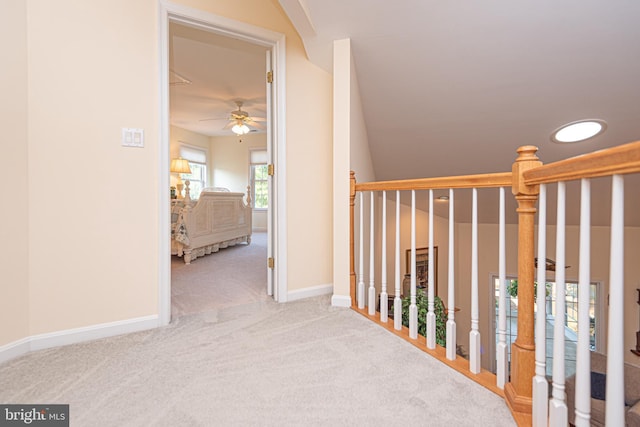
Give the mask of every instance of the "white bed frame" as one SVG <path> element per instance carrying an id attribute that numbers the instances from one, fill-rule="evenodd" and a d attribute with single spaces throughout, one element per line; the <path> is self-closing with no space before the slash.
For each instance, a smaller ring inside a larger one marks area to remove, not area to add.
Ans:
<path id="1" fill-rule="evenodd" d="M 243 199 L 244 194 L 233 192 L 203 191 L 197 201 L 183 201 L 184 205 L 181 211 L 182 220 L 186 227 L 189 240 L 189 245 L 184 244 L 172 239 L 172 255 L 183 256 L 185 264 L 189 264 L 198 257 L 217 252 L 221 249 L 241 243 L 250 244 L 252 229 L 252 212 L 249 195 L 246 204 Z"/>

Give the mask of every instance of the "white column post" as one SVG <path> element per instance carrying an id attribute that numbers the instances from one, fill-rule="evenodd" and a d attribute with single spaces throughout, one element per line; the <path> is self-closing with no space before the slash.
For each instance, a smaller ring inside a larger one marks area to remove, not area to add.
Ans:
<path id="1" fill-rule="evenodd" d="M 436 321 L 434 300 L 435 296 L 435 274 L 434 245 L 433 202 L 433 190 L 429 190 L 429 248 L 428 250 L 430 255 L 428 261 L 428 310 L 426 322 L 426 344 L 428 349 L 435 349 L 436 345 Z"/>
<path id="2" fill-rule="evenodd" d="M 539 192 L 538 225 L 538 243 L 537 257 L 538 261 L 537 270 L 537 283 L 535 331 L 535 376 L 533 380 L 532 403 L 532 423 L 533 427 L 546 427 L 548 419 L 548 408 L 549 404 L 548 391 L 548 383 L 546 379 L 546 258 L 546 184 L 541 184 Z"/>
<path id="3" fill-rule="evenodd" d="M 506 341 L 506 308 L 507 304 L 506 283 L 506 268 L 505 231 L 505 190 L 502 186 L 499 193 L 500 194 L 499 211 L 499 265 L 498 269 L 499 273 L 498 317 L 498 342 L 496 350 L 497 380 L 497 386 L 503 390 L 508 378 L 508 347 Z"/>
<path id="4" fill-rule="evenodd" d="M 448 268 L 448 319 L 446 325 L 446 357 L 450 360 L 455 360 L 456 356 L 456 331 L 455 314 L 454 279 L 454 226 L 455 222 L 454 215 L 454 193 L 453 189 L 449 189 L 449 233 Z"/>
<path id="5" fill-rule="evenodd" d="M 382 229 L 381 252 L 381 283 L 380 306 L 380 316 L 381 322 L 387 323 L 388 319 L 388 304 L 387 281 L 387 267 L 386 250 L 387 252 L 386 243 L 386 226 L 387 222 L 386 217 L 386 191 L 383 191 L 382 196 Z"/>
<path id="6" fill-rule="evenodd" d="M 549 404 L 549 426 L 554 427 L 566 427 L 568 423 L 568 410 L 565 399 L 565 300 L 565 220 L 566 186 L 564 182 L 559 182 L 557 188 L 557 224 L 556 247 L 556 307 L 554 319 L 553 370 L 553 385 L 552 398 Z"/>
<path id="7" fill-rule="evenodd" d="M 590 427 L 591 384 L 590 373 L 590 323 L 589 316 L 590 292 L 590 179 L 581 179 L 580 232 L 579 271 L 578 294 L 578 336 L 576 360 L 575 393 L 575 427 Z"/>
<path id="8" fill-rule="evenodd" d="M 625 422 L 624 393 L 624 343 L 623 339 L 624 333 L 624 180 L 622 175 L 614 175 L 612 181 L 611 245 L 610 252 L 610 276 L 609 280 L 610 292 L 607 343 L 607 370 L 606 393 L 605 426 L 623 426 Z"/>
<path id="9" fill-rule="evenodd" d="M 396 202 L 395 209 L 396 207 L 395 228 L 395 282 L 394 315 L 394 329 L 398 330 L 402 330 L 402 299 L 400 298 L 401 290 L 400 258 L 400 192 L 396 190 Z"/>
<path id="10" fill-rule="evenodd" d="M 479 330 L 478 284 L 478 224 L 477 201 L 477 188 L 472 188 L 472 230 L 471 281 L 471 329 L 469 337 L 469 368 L 472 373 L 477 374 L 481 372 L 481 356 L 480 352 L 481 342 L 481 338 Z"/>
<path id="11" fill-rule="evenodd" d="M 409 335 L 411 339 L 417 339 L 418 331 L 417 317 L 416 294 L 416 229 L 415 206 L 415 190 L 412 190 L 411 221 L 411 280 L 409 316 Z"/>
<path id="12" fill-rule="evenodd" d="M 370 245 L 369 252 L 370 256 L 369 273 L 369 283 L 367 303 L 368 305 L 368 315 L 375 315 L 376 302 L 375 299 L 376 294 L 375 289 L 375 231 L 374 204 L 375 192 L 371 190 L 370 207 Z"/>
<path id="13" fill-rule="evenodd" d="M 365 309 L 365 299 L 364 266 L 364 207 L 364 203 L 363 194 L 364 193 L 360 192 L 359 199 L 359 246 L 359 269 L 358 276 L 357 299 L 358 309 Z"/>

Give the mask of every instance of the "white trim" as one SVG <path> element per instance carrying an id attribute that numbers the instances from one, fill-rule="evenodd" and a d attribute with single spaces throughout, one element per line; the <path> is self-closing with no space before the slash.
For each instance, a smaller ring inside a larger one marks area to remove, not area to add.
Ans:
<path id="1" fill-rule="evenodd" d="M 0 363 L 4 362 L 32 351 L 78 343 L 151 329 L 158 327 L 159 319 L 159 315 L 151 315 L 142 317 L 65 330 L 31 336 L 0 347 Z"/>
<path id="2" fill-rule="evenodd" d="M 169 11 L 161 2 L 159 9 L 159 54 L 160 62 L 159 66 L 160 118 L 160 124 L 158 158 L 159 193 L 158 204 L 158 269 L 158 302 L 159 326 L 169 325 L 171 318 L 171 309 L 170 224 L 170 201 L 168 192 L 160 190 L 170 187 L 169 119 L 169 96 L 168 92 L 169 82 L 169 55 Z"/>
<path id="3" fill-rule="evenodd" d="M 276 192 L 272 210 L 276 220 L 275 240 L 275 262 L 274 277 L 279 297 L 278 302 L 287 302 L 288 280 L 287 251 L 288 245 L 287 236 L 288 232 L 287 217 L 287 188 L 286 139 L 286 110 L 285 106 L 286 98 L 285 86 L 286 78 L 285 36 L 280 33 L 280 39 L 273 44 L 272 55 L 272 65 L 274 76 L 272 86 L 273 96 L 272 103 L 275 107 L 272 111 L 273 134 L 277 140 L 272 143 L 272 148 L 275 152 L 274 158 L 276 167 L 275 180 Z"/>
<path id="4" fill-rule="evenodd" d="M 347 308 L 351 307 L 352 303 L 351 297 L 350 296 L 338 295 L 334 294 L 331 299 L 331 305 L 334 307 L 343 307 Z"/>
<path id="5" fill-rule="evenodd" d="M 165 190 L 169 187 L 169 75 L 168 56 L 169 20 L 232 38 L 267 47 L 272 50 L 272 55 L 274 107 L 271 115 L 273 127 L 276 172 L 275 176 L 276 196 L 272 207 L 277 223 L 275 233 L 275 281 L 278 288 L 279 302 L 285 302 L 287 298 L 287 235 L 286 194 L 286 142 L 285 103 L 286 99 L 285 84 L 286 47 L 284 34 L 276 32 L 164 0 L 159 0 L 159 31 L 160 119 L 159 169 L 158 200 L 159 270 L 158 295 L 159 325 L 167 325 L 171 319 L 170 250 L 169 192 Z"/>
<path id="6" fill-rule="evenodd" d="M 290 291 L 287 295 L 287 299 L 289 302 L 307 298 L 330 294 L 333 292 L 333 284 L 325 284 L 323 285 L 319 285 L 297 290 Z"/>
<path id="7" fill-rule="evenodd" d="M 17 341 L 0 346 L 0 364 L 27 353 L 30 351 L 30 338 L 24 338 Z"/>

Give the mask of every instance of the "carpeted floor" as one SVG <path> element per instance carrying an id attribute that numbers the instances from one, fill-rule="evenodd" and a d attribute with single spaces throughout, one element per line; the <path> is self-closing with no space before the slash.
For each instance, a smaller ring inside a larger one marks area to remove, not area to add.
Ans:
<path id="1" fill-rule="evenodd" d="M 260 301 L 265 301 L 270 298 L 267 294 L 267 232 L 253 232 L 251 245 L 242 244 L 222 249 L 218 252 L 198 258 L 189 265 L 184 264 L 183 259 L 172 255 L 171 271 L 172 309 L 172 319 L 184 315 Z"/>
<path id="2" fill-rule="evenodd" d="M 199 259 L 186 267 L 180 258 L 172 261 L 172 323 L 164 328 L 31 353 L 0 365 L 0 403 L 44 404 L 70 404 L 71 426 L 446 426 L 511 426 L 516 425 L 502 399 L 349 309 L 331 308 L 329 296 L 281 304 L 266 296 L 266 234 L 257 233 L 250 246 L 239 245 Z"/>
<path id="3" fill-rule="evenodd" d="M 331 307 L 329 297 L 319 297 L 285 304 L 264 301 L 181 316 L 164 328 L 31 353 L 0 365 L 0 403 L 70 403 L 71 426 L 451 426 L 511 426 L 516 425 L 502 399 L 349 309 Z"/>

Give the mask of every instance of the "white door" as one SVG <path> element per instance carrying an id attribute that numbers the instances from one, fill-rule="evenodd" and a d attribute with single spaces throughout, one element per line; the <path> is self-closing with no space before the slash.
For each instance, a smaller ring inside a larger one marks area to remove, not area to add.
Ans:
<path id="1" fill-rule="evenodd" d="M 276 207 L 273 181 L 274 175 L 269 172 L 268 181 L 268 195 L 267 226 L 267 294 L 274 297 L 277 302 L 278 294 L 277 287 L 274 288 L 275 264 L 273 263 L 275 250 L 275 230 L 274 211 Z M 272 76 L 272 57 L 272 50 L 266 51 L 266 97 L 267 115 L 266 119 L 267 135 L 267 155 L 269 167 L 269 171 L 274 170 L 274 163 L 273 134 L 274 130 L 273 121 L 273 109 Z"/>

